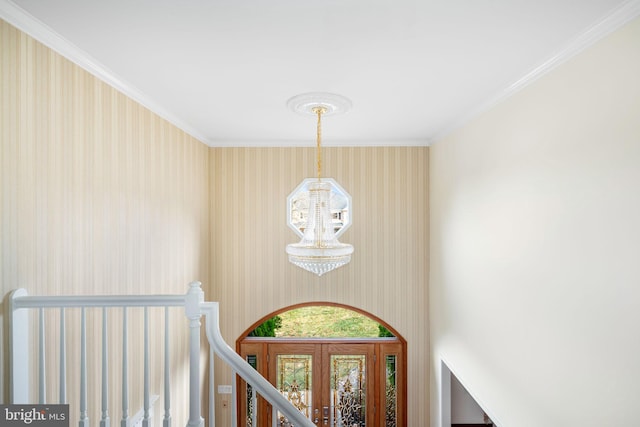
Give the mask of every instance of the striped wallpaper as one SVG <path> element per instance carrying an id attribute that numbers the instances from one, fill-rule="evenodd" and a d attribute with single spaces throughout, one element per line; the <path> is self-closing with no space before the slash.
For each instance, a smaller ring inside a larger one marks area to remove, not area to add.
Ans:
<path id="1" fill-rule="evenodd" d="M 284 248 L 299 239 L 286 225 L 285 203 L 287 195 L 305 178 L 315 175 L 315 148 L 210 148 L 192 138 L 8 24 L 0 21 L 0 82 L 2 91 L 0 117 L 0 261 L 0 284 L 3 295 L 17 287 L 26 287 L 31 295 L 90 293 L 182 293 L 190 280 L 203 280 L 207 299 L 220 301 L 223 335 L 232 344 L 247 327 L 269 313 L 302 302 L 336 302 L 362 309 L 386 321 L 408 341 L 409 426 L 428 425 L 429 373 L 427 293 L 428 271 L 428 147 L 325 148 L 324 175 L 336 179 L 353 197 L 353 226 L 339 239 L 356 247 L 351 264 L 318 278 L 288 263 Z M 181 360 L 183 341 L 176 341 L 176 390 L 186 381 Z M 217 421 L 225 426 L 231 416 L 217 395 Z M 2 356 L 2 402 L 7 398 L 7 358 Z M 217 363 L 219 384 L 230 384 L 230 373 Z M 98 376 L 97 354 L 90 358 L 89 367 Z M 118 320 L 114 319 L 111 332 L 114 343 L 118 334 Z M 97 336 L 98 320 L 92 319 L 88 330 Z M 177 395 L 173 402 L 176 407 L 184 396 Z M 97 399 L 97 390 L 90 390 L 90 398 Z M 116 403 L 111 422 L 118 419 Z M 3 332 L 2 346 L 7 347 L 7 338 Z M 54 373 L 55 355 L 50 357 Z M 55 378 L 48 386 L 55 390 Z"/>
<path id="2" fill-rule="evenodd" d="M 3 296 L 16 287 L 25 287 L 31 295 L 73 294 L 185 293 L 188 282 L 195 279 L 207 281 L 209 269 L 208 148 L 5 22 L 0 20 L 0 214 L 0 286 Z M 99 379 L 99 318 L 89 315 L 89 375 Z M 175 390 L 185 383 L 182 329 L 174 342 Z M 119 319 L 114 318 L 109 332 L 115 355 L 110 377 L 119 385 L 120 363 L 116 355 L 120 338 Z M 57 353 L 48 354 L 47 377 L 50 401 L 57 399 Z M 77 387 L 78 355 L 68 346 L 69 384 Z M 140 396 L 139 363 L 132 360 L 130 372 L 133 396 Z M 2 402 L 8 399 L 7 351 L 2 352 Z M 77 312 L 68 312 L 69 339 L 78 338 Z M 111 389 L 112 423 L 120 418 L 117 386 Z M 140 337 L 133 335 L 129 341 L 132 354 L 140 353 Z M 153 378 L 152 394 L 161 391 L 161 377 Z M 98 390 L 95 386 L 89 390 L 90 401 L 96 401 Z M 93 422 L 100 418 L 96 406 L 88 415 Z M 48 326 L 57 323 L 57 312 L 48 317 Z M 135 399 L 131 403 L 132 415 L 141 407 Z M 47 328 L 48 340 L 55 343 L 55 332 Z M 151 342 L 152 349 L 161 354 L 158 340 Z M 69 402 L 79 402 L 70 388 Z M 3 328 L 3 348 L 9 345 Z M 152 313 L 152 319 L 159 319 L 159 313 Z M 176 418 L 183 411 L 176 406 Z M 131 312 L 131 320 L 140 314 Z"/>
<path id="3" fill-rule="evenodd" d="M 429 374 L 427 297 L 428 263 L 428 147 L 388 147 L 324 148 L 324 176 L 336 179 L 353 197 L 353 225 L 340 237 L 340 241 L 352 244 L 355 248 L 351 263 L 319 278 L 289 263 L 285 251 L 286 244 L 296 242 L 300 239 L 286 224 L 286 197 L 305 178 L 315 176 L 315 148 L 214 148 L 210 150 L 211 184 L 211 296 L 220 302 L 223 333 L 228 342 L 233 342 L 256 321 L 275 311 L 295 304 L 309 302 L 337 302 L 364 310 L 382 319 L 402 334 L 408 343 L 408 426 L 428 425 Z M 229 379 L 229 374 L 220 368 L 220 374 Z M 219 406 L 217 413 L 226 413 Z"/>

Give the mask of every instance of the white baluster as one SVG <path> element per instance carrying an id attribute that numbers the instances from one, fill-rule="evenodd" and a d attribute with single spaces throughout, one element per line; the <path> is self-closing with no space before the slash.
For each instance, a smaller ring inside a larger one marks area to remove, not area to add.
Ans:
<path id="1" fill-rule="evenodd" d="M 256 427 L 257 425 L 257 392 L 252 386 L 250 390 L 251 396 L 250 394 L 251 400 L 251 422 L 252 427 Z M 247 385 L 247 389 L 249 387 L 248 383 Z"/>
<path id="2" fill-rule="evenodd" d="M 60 307 L 60 338 L 59 342 L 60 348 L 60 353 L 59 374 L 60 378 L 59 387 L 59 403 L 62 404 L 66 403 L 66 337 L 65 314 L 65 309 Z"/>
<path id="3" fill-rule="evenodd" d="M 39 312 L 39 404 L 46 404 L 46 384 L 45 377 L 46 379 L 45 362 L 45 334 L 44 309 L 40 307 Z"/>
<path id="4" fill-rule="evenodd" d="M 236 371 L 232 371 L 232 375 L 231 378 L 233 379 L 231 384 L 232 390 L 231 403 L 232 409 L 231 413 L 232 421 L 232 426 L 237 426 L 237 413 L 236 400 L 237 402 L 236 395 L 236 386 L 238 377 Z"/>
<path id="5" fill-rule="evenodd" d="M 89 427 L 89 419 L 87 415 L 87 377 L 86 354 L 86 315 L 85 308 L 82 306 L 81 313 L 81 340 L 80 347 L 81 345 L 80 366 L 80 414 L 79 427 Z"/>
<path id="6" fill-rule="evenodd" d="M 215 393 L 214 389 L 215 385 L 215 377 L 214 354 L 213 347 L 209 346 L 210 349 L 209 354 L 209 425 L 215 426 L 215 398 L 214 400 Z M 232 426 L 236 426 L 233 423 Z"/>
<path id="7" fill-rule="evenodd" d="M 122 350 L 122 412 L 121 427 L 128 427 L 129 422 L 128 409 L 128 374 L 127 365 L 128 361 L 127 336 L 127 308 L 123 306 L 123 329 L 122 333 L 123 337 Z"/>
<path id="8" fill-rule="evenodd" d="M 169 307 L 165 307 L 165 329 L 164 334 L 165 338 L 164 345 L 164 357 L 165 361 L 164 368 L 164 410 L 163 427 L 171 427 L 170 402 L 170 373 L 171 369 L 170 360 L 170 356 L 169 315 Z"/>
<path id="9" fill-rule="evenodd" d="M 144 306 L 144 311 L 143 356 L 144 359 L 143 364 L 143 400 L 144 412 L 142 424 L 143 427 L 149 427 L 150 422 L 149 417 L 149 406 L 150 408 L 149 399 L 149 342 L 148 311 L 148 307 Z"/>
<path id="10" fill-rule="evenodd" d="M 200 346 L 200 320 L 201 314 L 200 305 L 204 299 L 204 294 L 201 289 L 199 282 L 191 282 L 189 290 L 185 298 L 185 313 L 187 318 L 190 319 L 190 353 L 189 357 L 190 363 L 190 389 L 189 420 L 186 427 L 200 427 L 204 425 L 204 420 L 201 416 L 200 407 L 200 394 L 199 383 L 200 379 L 199 370 Z"/>
<path id="11" fill-rule="evenodd" d="M 102 402 L 100 427 L 110 427 L 110 419 L 108 413 L 108 323 L 107 308 L 103 306 L 102 339 Z"/>

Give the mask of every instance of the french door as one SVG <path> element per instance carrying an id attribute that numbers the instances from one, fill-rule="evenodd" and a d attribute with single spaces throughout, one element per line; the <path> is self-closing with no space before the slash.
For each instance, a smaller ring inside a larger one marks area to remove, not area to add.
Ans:
<path id="1" fill-rule="evenodd" d="M 404 418 L 404 361 L 403 346 L 397 340 L 304 340 L 256 339 L 248 338 L 240 344 L 241 355 L 275 386 L 291 403 L 316 425 L 338 427 L 393 427 L 405 425 Z M 241 427 L 289 427 L 288 421 L 279 412 L 274 414 L 271 407 L 241 381 L 239 388 L 239 418 Z"/>

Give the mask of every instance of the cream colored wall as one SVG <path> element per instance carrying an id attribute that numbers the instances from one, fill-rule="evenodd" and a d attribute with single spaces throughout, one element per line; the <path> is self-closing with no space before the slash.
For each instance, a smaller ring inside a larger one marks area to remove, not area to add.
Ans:
<path id="1" fill-rule="evenodd" d="M 0 288 L 3 296 L 16 287 L 25 287 L 31 295 L 77 294 L 138 294 L 185 293 L 190 280 L 209 281 L 209 211 L 208 148 L 5 22 L 0 20 L 0 79 L 1 84 L 0 135 L 0 201 L 1 259 Z M 175 389 L 184 386 L 184 340 L 176 337 L 173 356 Z M 6 309 L 4 305 L 0 314 L 2 322 L 2 402 L 8 400 Z M 50 353 L 47 379 L 51 401 L 58 397 L 52 392 L 57 388 L 56 354 Z M 99 378 L 99 346 L 89 352 L 89 376 Z M 69 388 L 77 384 L 77 355 L 69 348 Z M 118 384 L 111 392 L 112 423 L 119 422 Z M 90 345 L 97 345 L 98 319 L 90 316 L 89 333 Z M 183 392 L 174 396 L 175 419 L 184 419 L 184 412 L 177 403 L 187 398 Z M 77 314 L 69 313 L 69 338 L 77 337 Z M 117 350 L 119 341 L 118 320 L 113 319 L 110 341 Z M 140 355 L 140 334 L 130 337 L 132 355 Z M 117 355 L 113 355 L 112 376 L 119 385 L 120 365 Z M 130 367 L 131 384 L 139 383 L 140 370 L 134 361 Z M 152 358 L 159 364 L 160 343 L 152 337 Z M 161 376 L 153 375 L 151 393 L 161 392 Z M 78 400 L 70 389 L 71 413 L 78 414 Z M 89 415 L 94 424 L 99 418 L 95 406 Z M 98 397 L 96 388 L 90 388 L 90 400 Z M 175 328 L 182 335 L 178 315 Z M 131 415 L 140 408 L 132 403 Z M 138 385 L 131 393 L 140 396 Z M 140 317 L 132 309 L 131 318 Z"/>
<path id="2" fill-rule="evenodd" d="M 439 426 L 438 370 L 442 358 L 469 391 L 501 426 L 536 427 L 638 425 L 637 400 L 640 395 L 640 338 L 640 268 L 640 22 L 638 18 L 430 148 L 431 240 L 430 317 L 432 343 L 432 426 Z"/>
<path id="3" fill-rule="evenodd" d="M 356 249 L 350 264 L 319 278 L 289 263 L 285 251 L 286 244 L 296 242 L 300 239 L 286 224 L 285 202 L 288 195 L 304 178 L 315 176 L 315 148 L 213 148 L 210 154 L 212 200 L 211 295 L 221 303 L 222 332 L 227 341 L 232 343 L 257 320 L 281 308 L 304 302 L 336 302 L 360 308 L 384 320 L 401 333 L 408 342 L 408 364 L 409 426 L 427 425 L 429 420 L 428 395 L 428 370 L 427 281 L 429 260 L 428 245 L 428 148 L 424 147 L 378 148 L 324 148 L 324 176 L 335 178 L 353 197 L 353 225 L 339 240 L 353 244 Z M 218 367 L 218 378 L 221 383 L 230 383 L 228 370 Z M 222 408 L 217 396 L 217 412 L 225 423 L 230 411 Z"/>

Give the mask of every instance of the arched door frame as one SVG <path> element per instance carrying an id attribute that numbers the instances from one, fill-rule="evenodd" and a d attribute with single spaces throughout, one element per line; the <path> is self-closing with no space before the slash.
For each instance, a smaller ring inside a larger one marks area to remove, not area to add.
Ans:
<path id="1" fill-rule="evenodd" d="M 255 322 L 240 335 L 236 341 L 236 350 L 238 350 L 241 342 L 255 329 L 267 320 L 279 314 L 299 308 L 313 306 L 330 306 L 342 308 L 356 312 L 375 321 L 390 331 L 399 341 L 406 350 L 406 341 L 402 335 L 390 325 L 388 323 L 374 315 L 359 308 L 344 304 L 332 302 L 320 302 L 308 302 L 296 304 L 290 306 L 284 307 L 262 317 L 262 318 Z"/>
<path id="2" fill-rule="evenodd" d="M 241 345 L 250 339 L 249 334 L 255 329 L 270 318 L 285 312 L 304 307 L 315 306 L 330 306 L 337 307 L 356 312 L 376 322 L 384 327 L 394 335 L 395 341 L 402 348 L 400 364 L 402 372 L 398 372 L 402 378 L 398 397 L 402 396 L 402 404 L 397 408 L 398 414 L 398 427 L 406 427 L 407 421 L 407 342 L 398 331 L 386 322 L 378 317 L 359 308 L 340 303 L 321 301 L 310 302 L 300 303 L 284 307 L 270 313 L 264 316 L 255 322 L 240 335 L 236 341 L 236 352 L 241 353 Z M 296 341 L 296 338 L 282 338 L 282 340 L 290 342 Z M 344 343 L 349 343 L 349 338 L 339 338 Z M 354 343 L 362 342 L 362 339 L 353 338 Z M 271 340 L 277 341 L 281 338 L 267 338 Z M 299 337 L 301 342 L 309 338 Z M 380 341 L 384 340 L 388 342 L 389 338 L 381 338 Z M 375 340 L 378 338 L 371 338 L 368 340 Z M 240 411 L 240 405 L 238 405 L 238 411 Z"/>

